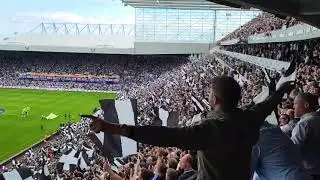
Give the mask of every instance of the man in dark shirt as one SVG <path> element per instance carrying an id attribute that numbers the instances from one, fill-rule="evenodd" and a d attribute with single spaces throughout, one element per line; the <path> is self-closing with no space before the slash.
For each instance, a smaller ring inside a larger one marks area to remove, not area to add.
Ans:
<path id="1" fill-rule="evenodd" d="M 266 118 L 276 107 L 280 103 L 284 94 L 294 88 L 289 82 L 284 84 L 275 92 L 263 102 L 255 105 L 249 109 L 243 110 L 237 108 L 241 95 L 241 90 L 239 85 L 233 78 L 224 76 L 214 77 L 212 81 L 210 97 L 210 105 L 214 115 L 200 124 L 189 127 L 175 128 L 156 126 L 132 126 L 115 124 L 109 123 L 91 115 L 84 116 L 92 119 L 91 128 L 94 132 L 98 132 L 102 131 L 114 134 L 119 134 L 133 139 L 142 143 L 166 147 L 178 147 L 183 149 L 198 150 L 197 154 L 198 158 L 198 180 L 228 180 L 232 179 L 243 180 L 249 180 L 251 175 L 250 171 L 251 167 L 250 163 L 252 146 L 257 142 L 260 127 Z M 147 136 L 152 133 L 155 136 Z"/>
<path id="2" fill-rule="evenodd" d="M 265 121 L 263 125 L 261 126 L 259 139 L 256 145 L 253 146 L 252 153 L 252 168 L 256 175 L 252 180 L 266 180 L 271 179 L 282 180 L 286 179 L 293 180 L 311 180 L 311 178 L 303 167 L 301 162 L 301 158 L 299 154 L 299 150 L 287 136 L 282 132 L 280 128 Z"/>

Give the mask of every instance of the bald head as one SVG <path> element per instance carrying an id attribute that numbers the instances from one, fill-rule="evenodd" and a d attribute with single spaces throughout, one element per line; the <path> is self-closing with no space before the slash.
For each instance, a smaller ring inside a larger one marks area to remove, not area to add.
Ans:
<path id="1" fill-rule="evenodd" d="M 313 95 L 309 93 L 300 93 L 295 97 L 294 104 L 294 111 L 295 117 L 300 117 L 305 114 L 309 112 L 313 112 L 316 111 L 317 107 L 318 107 L 318 103 L 317 98 Z"/>
<path id="2" fill-rule="evenodd" d="M 187 154 L 183 156 L 180 161 L 180 167 L 185 170 L 193 169 L 192 168 L 192 163 L 193 159 L 191 155 L 189 154 Z"/>

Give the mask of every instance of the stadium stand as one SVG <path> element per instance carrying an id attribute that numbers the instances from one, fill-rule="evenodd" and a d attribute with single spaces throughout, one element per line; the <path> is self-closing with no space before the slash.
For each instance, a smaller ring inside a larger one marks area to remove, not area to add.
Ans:
<path id="1" fill-rule="evenodd" d="M 246 24 L 238 28 L 238 29 L 221 39 L 220 42 L 233 39 L 241 39 L 246 38 L 251 35 L 266 33 L 270 32 L 275 30 L 288 28 L 300 23 L 300 22 L 293 18 L 289 17 L 285 19 L 281 19 L 272 14 L 264 12 L 260 14 L 255 18 Z"/>
<path id="2" fill-rule="evenodd" d="M 151 124 L 156 115 L 152 108 L 162 105 L 167 107 L 169 111 L 179 111 L 179 126 L 189 126 L 199 122 L 191 121 L 197 113 L 197 107 L 193 104 L 191 96 L 204 100 L 208 100 L 210 80 L 215 76 L 226 75 L 231 76 L 237 79 L 242 89 L 242 96 L 240 107 L 247 107 L 252 105 L 255 97 L 261 93 L 267 81 L 263 68 L 220 53 L 185 57 L 177 56 L 162 57 L 156 56 L 92 55 L 46 53 L 30 53 L 10 52 L 2 51 L 0 59 L 0 86 L 49 87 L 71 89 L 75 88 L 95 90 L 111 90 L 120 92 L 119 98 L 133 98 L 138 100 L 138 124 L 143 125 Z M 149 179 L 155 174 L 160 179 L 169 174 L 175 169 L 180 160 L 194 156 L 193 152 L 174 148 L 163 148 L 139 144 L 139 159 L 137 155 L 123 158 L 125 165 L 112 170 L 110 165 L 106 163 L 87 135 L 89 128 L 89 123 L 87 119 L 82 119 L 80 123 L 61 126 L 58 135 L 37 147 L 33 148 L 27 153 L 14 158 L 14 162 L 9 162 L 2 167 L 1 171 L 6 172 L 13 168 L 20 167 L 27 167 L 36 172 L 42 169 L 42 164 L 46 162 L 52 179 L 103 179 L 107 176 L 111 176 L 111 179 L 129 179 L 134 178 Z M 303 97 L 312 97 L 312 100 L 320 100 L 320 82 L 319 39 L 312 39 L 303 41 L 261 44 L 245 44 L 219 47 L 228 51 L 288 62 L 294 60 L 298 63 L 296 89 L 291 92 L 286 100 L 282 101 L 276 111 L 276 117 L 286 115 L 290 118 L 286 122 L 282 122 L 282 118 L 277 119 L 282 130 L 286 130 L 283 126 L 288 125 L 291 121 L 299 128 L 301 123 L 296 120 L 292 114 L 299 108 L 294 100 L 296 96 L 300 97 L 302 93 L 309 93 L 313 95 L 303 95 Z M 72 82 L 65 83 L 61 82 L 26 80 L 20 79 L 17 73 L 31 72 L 44 73 L 73 74 L 108 75 L 116 74 L 121 77 L 119 84 L 99 84 Z M 256 18 L 229 35 L 224 40 L 236 38 L 245 38 L 252 34 L 265 33 L 274 30 L 295 25 L 299 22 L 292 18 L 282 20 L 268 13 L 263 13 Z M 78 149 L 82 149 L 84 145 L 95 151 L 88 165 L 90 169 L 84 170 L 64 171 L 59 174 L 56 168 L 60 158 L 66 151 L 68 143 L 72 144 Z M 187 164 L 180 162 L 180 167 L 177 173 L 182 176 L 184 170 L 188 171 L 198 168 L 192 165 L 192 161 L 188 159 Z M 285 131 L 295 144 L 300 144 L 295 138 L 298 132 L 291 126 L 290 132 Z M 271 79 L 278 81 L 283 72 L 268 70 Z M 320 175 L 312 169 L 308 169 L 311 175 Z M 316 109 L 306 111 L 315 113 Z M 172 168 L 166 172 L 166 166 Z M 303 158 L 310 154 L 302 154 Z M 316 118 L 320 115 L 312 114 Z"/>
<path id="3" fill-rule="evenodd" d="M 319 57 L 318 52 L 319 43 L 318 39 L 310 39 L 312 40 L 299 41 L 295 42 L 279 43 L 263 44 L 249 45 L 249 44 L 245 46 L 241 45 L 229 46 L 223 47 L 227 50 L 241 53 L 251 55 L 284 61 L 290 61 L 294 59 L 300 63 L 297 76 L 298 80 L 299 88 L 304 89 L 304 91 L 312 93 L 318 97 L 319 95 L 319 77 L 320 69 L 318 57 Z M 306 74 L 303 73 L 306 72 Z"/>
<path id="4" fill-rule="evenodd" d="M 108 55 L 76 54 L 58 53 L 14 52 L 9 53 L 4 51 L 5 52 L 1 52 L 1 75 L 2 79 L 0 86 L 21 86 L 45 88 L 83 89 L 88 90 L 120 91 L 126 87 L 121 85 L 124 82 L 135 84 L 141 84 L 161 72 L 169 70 L 171 66 L 173 68 L 186 61 L 187 58 L 182 56 L 141 56 L 119 55 Z M 100 83 L 91 83 L 85 82 L 81 83 L 73 82 L 66 82 L 49 80 L 45 81 L 39 80 L 38 81 L 20 77 L 18 73 L 38 73 L 74 75 L 81 74 L 97 76 L 116 75 L 121 77 L 119 84 L 115 83 L 104 83 L 104 86 Z M 15 69 L 15 71 L 7 72 L 7 69 Z M 153 68 L 157 64 L 157 68 Z M 144 67 L 139 71 L 140 67 Z"/>
<path id="5" fill-rule="evenodd" d="M 273 0 L 267 2 L 263 1 L 255 2 L 257 1 L 243 0 L 232 1 L 230 0 L 209 0 L 209 1 L 218 3 L 219 4 L 224 4 L 228 6 L 233 7 L 239 8 L 240 7 L 245 9 L 254 8 L 260 9 L 266 12 L 272 13 L 278 15 L 276 16 L 284 18 L 286 16 L 290 16 L 316 27 L 319 27 L 318 14 L 313 12 L 318 11 L 317 7 L 319 7 L 318 1 L 310 1 L 298 2 L 290 0 L 281 1 Z M 277 4 L 276 6 L 273 4 Z"/>

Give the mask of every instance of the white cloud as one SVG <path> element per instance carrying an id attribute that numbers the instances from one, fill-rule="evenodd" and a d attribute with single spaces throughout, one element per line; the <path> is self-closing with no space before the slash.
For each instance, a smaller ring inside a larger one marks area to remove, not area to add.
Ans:
<path id="1" fill-rule="evenodd" d="M 75 23 L 77 22 L 81 22 L 81 24 L 84 20 L 85 22 L 85 17 L 79 15 L 74 13 L 66 12 L 55 12 L 51 14 L 49 13 L 41 16 L 43 17 L 41 18 L 50 19 L 53 21 L 62 21 Z"/>

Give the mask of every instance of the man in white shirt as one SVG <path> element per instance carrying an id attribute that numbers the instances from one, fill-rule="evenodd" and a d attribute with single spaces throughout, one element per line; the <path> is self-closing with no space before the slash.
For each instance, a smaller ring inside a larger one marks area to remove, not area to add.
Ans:
<path id="1" fill-rule="evenodd" d="M 292 132 L 291 140 L 299 147 L 303 162 L 304 166 L 312 176 L 316 179 L 320 179 L 320 142 L 320 116 L 315 112 L 318 105 L 317 98 L 309 93 L 301 93 L 294 99 L 294 105 L 295 117 L 301 120 L 297 123 Z"/>

